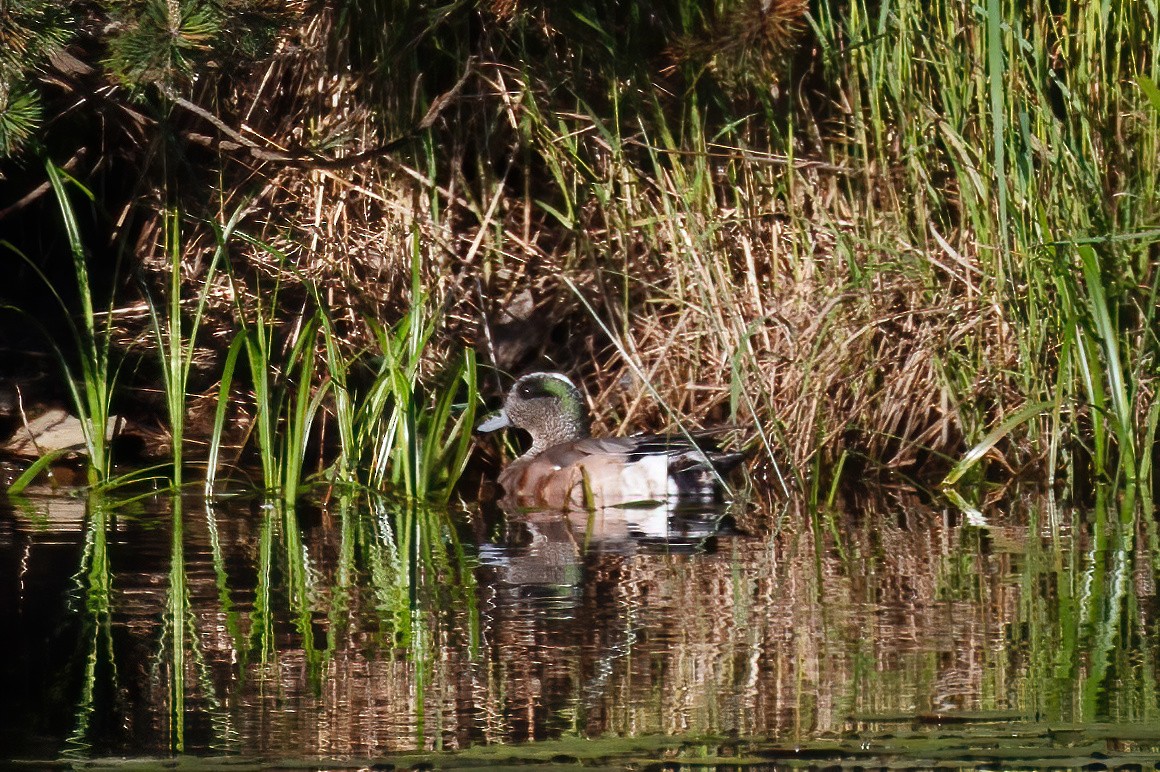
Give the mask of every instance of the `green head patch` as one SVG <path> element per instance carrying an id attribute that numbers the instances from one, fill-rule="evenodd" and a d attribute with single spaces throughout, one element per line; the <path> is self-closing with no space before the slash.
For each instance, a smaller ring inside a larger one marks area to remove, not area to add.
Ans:
<path id="1" fill-rule="evenodd" d="M 519 379 L 512 388 L 507 408 L 513 421 L 526 427 L 528 420 L 545 423 L 555 417 L 566 420 L 569 424 L 586 435 L 588 424 L 587 406 L 581 393 L 567 377 L 556 373 L 532 373 Z"/>
<path id="2" fill-rule="evenodd" d="M 552 397 L 566 402 L 575 400 L 580 394 L 572 382 L 560 375 L 536 373 L 520 379 L 513 389 L 520 399 L 529 400 L 544 397 Z"/>

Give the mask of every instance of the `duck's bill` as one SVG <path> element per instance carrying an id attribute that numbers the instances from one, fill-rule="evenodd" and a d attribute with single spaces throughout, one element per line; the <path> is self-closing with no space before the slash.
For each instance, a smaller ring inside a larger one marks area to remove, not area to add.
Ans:
<path id="1" fill-rule="evenodd" d="M 505 412 L 501 410 L 492 414 L 483 420 L 476 428 L 476 432 L 483 433 L 491 432 L 503 428 L 512 426 Z"/>

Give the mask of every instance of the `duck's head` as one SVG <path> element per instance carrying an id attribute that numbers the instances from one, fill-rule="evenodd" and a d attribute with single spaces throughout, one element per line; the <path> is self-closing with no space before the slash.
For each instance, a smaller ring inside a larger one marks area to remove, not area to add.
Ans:
<path id="1" fill-rule="evenodd" d="M 583 396 L 571 380 L 561 374 L 539 372 L 526 375 L 517 380 L 507 395 L 503 408 L 492 414 L 476 427 L 478 432 L 490 432 L 506 427 L 513 427 L 525 430 L 532 436 L 532 446 L 524 456 L 534 455 L 549 447 L 589 436 L 589 416 Z"/>

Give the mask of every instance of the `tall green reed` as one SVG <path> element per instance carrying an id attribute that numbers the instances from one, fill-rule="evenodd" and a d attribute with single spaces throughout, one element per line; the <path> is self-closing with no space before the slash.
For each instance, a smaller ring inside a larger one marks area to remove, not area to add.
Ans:
<path id="1" fill-rule="evenodd" d="M 110 473 L 111 465 L 107 436 L 111 398 L 115 376 L 111 374 L 109 357 L 111 314 L 106 314 L 104 328 L 98 332 L 88 272 L 86 251 L 83 244 L 77 219 L 66 191 L 63 171 L 48 161 L 46 168 L 59 204 L 73 262 L 81 308 L 81 321 L 83 326 L 79 331 L 70 322 L 77 345 L 81 374 L 79 390 L 76 378 L 67 378 L 70 393 L 81 420 L 86 445 L 90 458 L 94 481 L 106 480 Z M 73 180 L 76 187 L 91 196 L 85 189 Z"/>
<path id="2" fill-rule="evenodd" d="M 328 383 L 315 380 L 315 348 L 318 319 L 303 311 L 289 341 L 281 338 L 282 327 L 277 320 L 278 286 L 266 297 L 258 287 L 259 300 L 251 307 L 242 301 L 248 297 L 246 289 L 235 284 L 234 294 L 238 304 L 238 319 L 241 327 L 228 354 L 219 390 L 219 407 L 216 414 L 210 453 L 212 474 L 207 479 L 207 490 L 211 490 L 216 479 L 217 457 L 238 354 L 245 352 L 253 395 L 253 431 L 263 478 L 263 491 L 285 503 L 295 502 L 304 481 L 306 457 L 315 417 L 326 394 Z M 285 254 L 263 245 L 284 260 Z"/>
<path id="3" fill-rule="evenodd" d="M 1157 354 L 1156 337 L 1148 333 L 1153 319 L 1157 265 L 1148 256 L 1156 239 L 1158 154 L 1160 123 L 1146 91 L 1156 75 L 1160 22 L 1154 4 L 1064 4 L 991 0 L 982 5 L 903 2 L 884 6 L 855 1 L 841 14 L 824 3 L 815 21 L 829 71 L 842 82 L 853 109 L 845 114 L 847 140 L 834 148 L 865 171 L 862 178 L 850 177 L 850 196 L 884 184 L 879 169 L 900 168 L 889 183 L 898 195 L 883 207 L 881 196 L 867 209 L 893 211 L 917 242 L 929 241 L 933 228 L 952 236 L 950 247 L 978 257 L 983 299 L 999 308 L 1019 353 L 1015 368 L 1003 372 L 979 352 L 945 361 L 948 388 L 964 408 L 977 403 L 967 390 L 982 377 L 1013 383 L 1030 405 L 1051 403 L 1054 408 L 1025 416 L 1019 429 L 1050 455 L 1051 468 L 1085 463 L 1082 458 L 1059 459 L 1061 433 L 1083 428 L 1078 419 L 1089 415 L 1095 467 L 1132 485 L 1141 470 L 1141 441 L 1151 414 L 1135 384 L 1150 376 L 1141 366 Z M 969 439 L 976 439 L 1009 420 L 990 411 L 963 410 Z M 976 370 L 976 377 L 958 375 L 962 367 Z"/>
<path id="4" fill-rule="evenodd" d="M 173 485 L 179 489 L 183 483 L 184 445 L 189 376 L 197 343 L 197 335 L 203 320 L 208 298 L 231 233 L 236 226 L 242 210 L 240 208 L 218 233 L 217 244 L 200 285 L 187 330 L 182 299 L 182 248 L 180 214 L 175 211 L 167 212 L 164 218 L 164 232 L 166 252 L 169 258 L 169 281 L 162 313 L 149 295 L 150 318 L 161 362 L 166 407 L 170 424 Z"/>
<path id="5" fill-rule="evenodd" d="M 75 361 L 50 338 L 46 335 L 61 366 L 70 397 L 80 422 L 86 451 L 89 460 L 88 473 L 90 484 L 97 485 L 107 482 L 111 474 L 110 436 L 110 409 L 116 373 L 111 364 L 110 353 L 112 315 L 105 312 L 103 326 L 98 324 L 92 296 L 87 253 L 81 237 L 80 226 L 69 195 L 68 183 L 91 201 L 94 197 L 88 189 L 50 161 L 46 161 L 45 167 L 59 208 L 72 262 L 80 308 L 79 326 L 64 300 L 36 263 L 7 242 L 1 242 L 14 252 L 40 277 L 59 307 L 73 338 Z M 60 453 L 49 453 L 34 464 L 10 486 L 9 493 L 19 493 Z M 26 309 L 11 309 L 27 316 Z"/>
<path id="6" fill-rule="evenodd" d="M 440 319 L 422 282 L 422 244 L 417 233 L 412 240 L 412 279 L 409 309 L 393 328 L 386 328 L 371 319 L 367 323 L 373 346 L 370 350 L 345 357 L 332 320 L 324 310 L 319 311 L 326 355 L 327 376 L 334 396 L 332 407 L 341 445 L 333 465 L 338 482 L 360 484 L 375 489 L 389 488 L 411 498 L 424 499 L 431 497 L 447 500 L 466 464 L 479 397 L 474 352 L 469 349 L 453 357 L 433 383 L 434 389 L 428 393 L 419 379 Z M 351 384 L 353 370 L 371 368 L 367 384 L 356 390 Z"/>
<path id="7" fill-rule="evenodd" d="M 422 244 L 417 234 L 412 241 L 412 292 L 408 310 L 397 324 L 388 329 L 372 319 L 365 322 L 370 346 L 352 352 L 316 287 L 310 288 L 314 305 L 303 305 L 289 342 L 280 337 L 287 325 L 277 320 L 278 285 L 258 303 L 238 307 L 241 330 L 225 357 L 211 442 L 207 493 L 214 491 L 228 401 L 240 358 L 244 353 L 253 395 L 253 436 L 263 474 L 263 488 L 288 506 L 297 499 L 309 475 L 306 468 L 307 450 L 318 437 L 318 421 L 333 422 L 339 445 L 328 461 L 326 448 L 318 448 L 320 464 L 329 465 L 322 476 L 337 485 L 393 490 L 414 499 L 449 498 L 467 462 L 478 398 L 474 352 L 455 354 L 427 391 L 421 377 L 440 318 L 422 282 Z M 244 237 L 284 261 L 285 255 L 269 245 Z M 248 294 L 239 286 L 234 295 L 240 299 Z"/>

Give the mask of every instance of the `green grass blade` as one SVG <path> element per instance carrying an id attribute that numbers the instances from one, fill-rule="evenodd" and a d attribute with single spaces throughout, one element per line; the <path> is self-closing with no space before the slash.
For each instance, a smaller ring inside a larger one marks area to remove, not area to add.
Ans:
<path id="1" fill-rule="evenodd" d="M 1160 111 L 1160 87 L 1149 77 L 1141 74 L 1138 78 L 1138 84 L 1154 110 Z"/>
<path id="2" fill-rule="evenodd" d="M 1091 314 L 1106 362 L 1105 372 L 1107 377 L 1116 425 L 1116 431 L 1121 453 L 1125 455 L 1125 471 L 1135 478 L 1135 443 L 1130 401 L 1120 354 L 1119 331 L 1112 321 L 1108 308 L 1108 302 L 1097 255 L 1093 248 L 1085 245 L 1078 248 L 1081 259 Z"/>
<path id="3" fill-rule="evenodd" d="M 941 486 L 952 486 L 980 461 L 997 443 L 1018 427 L 1049 410 L 1054 406 L 1054 402 L 1038 402 L 1025 405 L 1004 420 L 978 443 L 968 450 L 960 460 L 942 480 Z"/>
<path id="4" fill-rule="evenodd" d="M 45 454 L 34 461 L 7 489 L 7 495 L 19 495 L 33 482 L 40 473 L 46 469 L 56 460 L 69 453 L 70 449 L 59 449 Z"/>
<path id="5" fill-rule="evenodd" d="M 204 490 L 207 497 L 213 495 L 216 482 L 225 421 L 230 401 L 230 393 L 238 358 L 245 344 L 245 334 L 239 334 L 232 340 L 224 362 L 218 390 L 217 401 L 207 457 L 207 465 Z"/>
<path id="6" fill-rule="evenodd" d="M 987 0 L 986 7 L 987 70 L 989 88 L 994 170 L 993 178 L 996 186 L 999 223 L 1002 240 L 1001 248 L 1004 253 L 1009 249 L 1008 222 L 1008 195 L 1006 173 L 1006 108 L 1007 102 L 1005 84 L 1006 72 L 1002 33 L 1004 21 L 1001 9 L 1001 0 Z"/>

